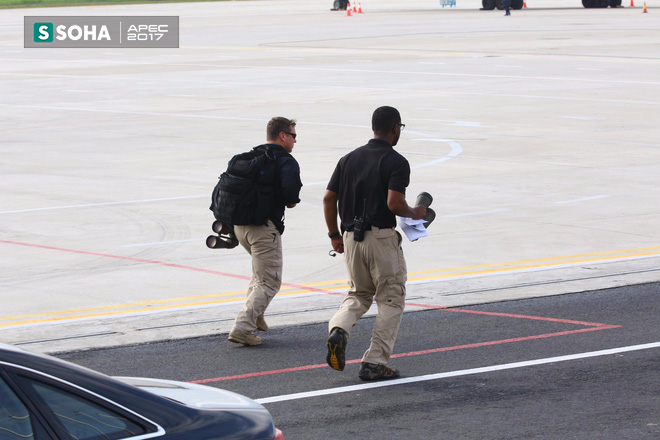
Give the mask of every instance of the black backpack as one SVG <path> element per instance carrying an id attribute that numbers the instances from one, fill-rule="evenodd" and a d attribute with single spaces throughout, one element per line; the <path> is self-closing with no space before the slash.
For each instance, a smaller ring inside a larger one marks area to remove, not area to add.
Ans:
<path id="1" fill-rule="evenodd" d="M 264 148 L 256 147 L 248 152 L 235 155 L 229 162 L 227 170 L 220 177 L 213 191 L 210 209 L 221 223 L 231 225 L 266 225 L 278 192 L 277 178 L 278 174 L 277 157 L 268 147 Z"/>

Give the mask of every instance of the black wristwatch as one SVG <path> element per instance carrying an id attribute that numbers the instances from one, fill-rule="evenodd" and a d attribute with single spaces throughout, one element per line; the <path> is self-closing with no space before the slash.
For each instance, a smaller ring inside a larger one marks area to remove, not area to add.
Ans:
<path id="1" fill-rule="evenodd" d="M 335 232 L 333 233 L 328 233 L 328 237 L 332 239 L 341 237 L 341 233 L 339 232 Z"/>

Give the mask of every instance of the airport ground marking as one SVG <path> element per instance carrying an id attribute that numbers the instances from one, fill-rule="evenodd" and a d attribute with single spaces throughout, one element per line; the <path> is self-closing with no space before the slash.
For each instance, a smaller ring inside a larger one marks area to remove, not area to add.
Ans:
<path id="1" fill-rule="evenodd" d="M 660 348 L 660 342 L 650 343 L 582 353 L 510 363 L 462 370 L 411 377 L 407 377 L 386 381 L 376 382 L 297 393 L 276 396 L 258 399 L 254 399 L 261 404 L 265 404 L 331 395 L 377 388 L 456 377 L 495 372 L 550 364 L 597 357 L 608 356 L 622 353 Z"/>
<path id="2" fill-rule="evenodd" d="M 440 347 L 391 355 L 391 359 L 439 353 L 458 350 L 529 341 L 596 331 L 620 328 L 622 326 L 608 324 L 571 320 L 560 318 L 483 311 L 477 310 L 443 307 L 430 305 L 405 303 L 406 305 L 457 313 L 475 314 L 479 315 L 551 322 L 582 326 L 587 328 L 575 329 L 557 332 L 511 338 L 445 347 Z M 324 368 L 329 368 L 327 364 L 319 364 L 307 365 L 273 370 L 197 380 L 191 382 L 201 384 L 256 377 L 295 372 Z M 346 360 L 346 365 L 360 363 L 361 359 Z"/>
<path id="3" fill-rule="evenodd" d="M 162 311 L 177 310 L 217 305 L 245 300 L 245 291 L 217 293 L 103 306 L 0 317 L 0 328 L 16 327 L 97 318 L 156 313 Z M 610 251 L 496 263 L 433 270 L 410 272 L 408 281 L 428 281 L 469 276 L 477 276 L 495 273 L 511 272 L 557 266 L 618 259 L 646 257 L 660 255 L 660 246 L 652 246 L 614 251 Z M 252 277 L 155 260 L 64 248 L 46 245 L 5 240 L 0 240 L 1 243 L 31 247 L 49 250 L 116 259 L 198 272 L 247 280 Z M 300 284 L 282 283 L 282 290 L 278 293 L 279 297 L 313 293 L 345 297 L 348 286 L 346 279 Z"/>
<path id="4" fill-rule="evenodd" d="M 571 320 L 560 318 L 545 317 L 532 315 L 525 315 L 506 313 L 475 310 L 458 308 L 453 308 L 424 304 L 407 303 L 406 306 L 414 306 L 428 309 L 441 310 L 457 313 L 473 314 L 520 319 L 546 321 L 591 327 L 615 328 L 620 326 L 612 326 L 609 324 L 580 321 Z"/>
<path id="5" fill-rule="evenodd" d="M 579 264 L 618 260 L 647 257 L 660 255 L 660 246 L 647 247 L 579 254 L 533 259 L 476 265 L 471 265 L 449 268 L 410 272 L 408 281 L 418 281 L 481 275 L 505 272 L 510 272 L 558 266 L 565 266 Z"/>
<path id="6" fill-rule="evenodd" d="M 132 200 L 116 201 L 93 203 L 84 204 L 66 205 L 24 209 L 5 211 L 1 211 L 0 214 L 25 213 L 29 212 L 66 209 L 79 208 L 99 207 L 104 206 L 120 205 L 129 204 L 148 203 L 179 200 L 184 200 L 202 198 L 208 198 L 208 194 L 202 195 L 173 197 Z"/>
<path id="7" fill-rule="evenodd" d="M 0 323 L 0 328 L 13 327 L 94 318 L 109 316 L 125 315 L 202 306 L 234 301 L 245 301 L 245 296 L 235 299 L 227 299 L 181 304 L 177 305 L 173 304 L 157 306 L 152 305 L 165 302 L 179 302 L 201 297 L 199 296 L 149 301 L 109 306 L 95 307 L 79 309 L 0 317 L 0 321 L 7 320 L 24 319 L 24 321 L 18 322 Z M 0 240 L 0 243 L 32 247 L 49 250 L 122 260 L 155 265 L 241 279 L 250 280 L 250 276 L 229 273 L 154 260 L 87 251 L 71 249 L 45 245 L 4 240 Z M 323 294 L 344 296 L 345 294 L 318 288 L 312 286 L 287 283 L 282 283 L 283 288 L 293 288 L 299 290 L 292 292 L 280 292 L 278 296 L 283 296 L 314 292 Z M 63 315 L 83 312 L 83 315 L 54 317 L 41 319 L 25 319 L 43 316 Z M 88 312 L 119 308 L 124 309 L 136 306 L 147 306 L 129 310 L 119 310 L 94 313 L 86 313 Z M 221 296 L 224 294 L 210 294 L 216 296 Z"/>

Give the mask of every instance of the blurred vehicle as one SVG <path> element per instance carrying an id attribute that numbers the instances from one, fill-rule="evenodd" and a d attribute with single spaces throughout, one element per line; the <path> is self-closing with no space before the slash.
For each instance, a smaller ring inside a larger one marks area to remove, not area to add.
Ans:
<path id="1" fill-rule="evenodd" d="M 104 440 L 161 438 L 165 439 L 216 440 L 284 440 L 282 433 L 275 428 L 270 414 L 263 406 L 244 396 L 212 387 L 174 381 L 140 378 L 114 378 L 56 358 L 29 352 L 0 342 L 0 440 L 32 439 L 36 440 L 53 439 Z"/>
<path id="2" fill-rule="evenodd" d="M 349 0 L 333 0 L 333 6 L 332 10 L 345 10 L 347 9 L 348 1 Z"/>
<path id="3" fill-rule="evenodd" d="M 584 8 L 605 8 L 609 7 L 614 8 L 619 8 L 622 4 L 622 0 L 581 0 L 582 4 Z M 496 9 L 500 10 L 504 10 L 503 0 L 481 0 L 482 10 L 492 10 Z M 333 6 L 330 10 L 346 10 L 347 8 L 348 0 L 333 0 Z M 526 8 L 526 0 L 511 0 L 511 9 L 519 9 Z M 440 0 L 440 5 L 444 7 L 448 5 L 455 6 L 455 0 L 453 2 L 449 2 L 446 0 Z"/>

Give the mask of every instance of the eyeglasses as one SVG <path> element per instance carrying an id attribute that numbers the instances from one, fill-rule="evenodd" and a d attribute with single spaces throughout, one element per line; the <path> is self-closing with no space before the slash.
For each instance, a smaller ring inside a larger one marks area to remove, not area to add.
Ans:
<path id="1" fill-rule="evenodd" d="M 284 131 L 282 132 L 293 137 L 294 141 L 296 139 L 297 133 L 293 133 Z"/>
<path id="2" fill-rule="evenodd" d="M 403 131 L 405 128 L 405 124 L 401 123 L 399 123 L 398 126 L 399 126 L 401 131 Z"/>

